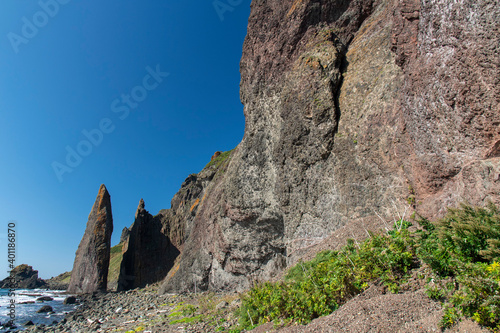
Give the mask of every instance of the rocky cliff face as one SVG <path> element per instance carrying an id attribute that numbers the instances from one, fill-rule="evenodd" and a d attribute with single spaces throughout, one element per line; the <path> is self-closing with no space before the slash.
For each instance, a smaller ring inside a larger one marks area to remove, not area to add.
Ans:
<path id="1" fill-rule="evenodd" d="M 129 235 L 126 238 L 122 248 L 123 257 L 120 267 L 120 273 L 118 279 L 118 291 L 133 289 L 139 287 L 143 287 L 150 283 L 158 282 L 163 279 L 171 268 L 175 259 L 179 253 L 177 249 L 171 242 L 161 221 L 160 217 L 154 217 L 145 210 L 145 202 L 141 199 L 135 216 L 135 220 L 130 229 Z"/>
<path id="2" fill-rule="evenodd" d="M 77 250 L 73 268 L 68 289 L 68 293 L 91 293 L 95 291 L 106 291 L 110 256 L 110 248 L 111 236 L 113 229 L 113 223 L 110 196 L 105 186 L 101 185 L 95 202 L 89 216 L 85 232 Z"/>
<path id="3" fill-rule="evenodd" d="M 426 1 L 407 0 L 396 3 L 395 16 L 396 23 L 393 36 L 393 49 L 404 72 L 404 82 L 401 88 L 400 106 L 405 127 L 404 136 L 408 145 L 405 155 L 404 163 L 408 177 L 416 192 L 420 211 L 432 216 L 442 215 L 446 206 L 465 200 L 473 204 L 484 205 L 489 199 L 498 202 L 500 190 L 499 176 L 500 170 L 500 79 L 499 2 L 494 0 L 473 1 L 469 0 L 452 1 L 448 0 Z"/>
<path id="4" fill-rule="evenodd" d="M 245 136 L 221 174 L 195 190 L 196 210 L 179 214 L 175 223 L 182 252 L 179 262 L 164 281 L 163 291 L 192 289 L 195 284 L 202 289 L 242 289 L 248 287 L 253 279 L 269 279 L 306 252 L 340 230 L 348 237 L 361 237 L 368 230 L 389 226 L 392 217 L 415 211 L 430 218 L 442 215 L 446 207 L 465 200 L 479 205 L 489 200 L 500 202 L 500 136 L 499 81 L 498 2 L 491 0 L 439 0 L 435 1 L 347 0 L 254 0 L 241 62 L 241 94 L 246 120 Z M 166 221 L 174 221 L 169 213 L 164 215 Z"/>
<path id="5" fill-rule="evenodd" d="M 126 227 L 123 228 L 125 229 L 123 229 L 121 234 L 119 243 L 125 243 L 127 240 L 130 234 L 130 229 Z"/>
<path id="6" fill-rule="evenodd" d="M 211 161 L 200 173 L 190 175 L 184 182 L 179 191 L 172 200 L 170 209 L 162 210 L 154 217 L 146 211 L 143 199 L 139 204 L 134 222 L 130 228 L 126 228 L 122 233 L 123 242 L 123 259 L 121 263 L 120 274 L 118 284 L 118 290 L 125 290 L 144 286 L 149 283 L 161 281 L 169 272 L 171 276 L 175 274 L 179 268 L 179 264 L 176 260 L 181 251 L 185 252 L 187 257 L 191 251 L 184 251 L 185 241 L 190 239 L 194 224 L 194 219 L 200 208 L 205 205 L 207 195 L 215 185 L 222 180 L 233 152 L 216 152 Z"/>

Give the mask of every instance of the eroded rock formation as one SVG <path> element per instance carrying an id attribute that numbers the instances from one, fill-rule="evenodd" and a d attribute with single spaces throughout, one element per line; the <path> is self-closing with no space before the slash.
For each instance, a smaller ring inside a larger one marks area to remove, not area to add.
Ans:
<path id="1" fill-rule="evenodd" d="M 145 210 L 145 202 L 141 199 L 137 209 L 134 222 L 130 228 L 122 248 L 123 258 L 121 262 L 117 291 L 127 290 L 139 287 L 143 287 L 150 283 L 157 282 L 163 279 L 172 267 L 175 259 L 179 253 L 178 249 L 171 243 L 167 233 L 167 229 L 163 227 L 161 216 L 154 217 Z"/>
<path id="2" fill-rule="evenodd" d="M 113 229 L 113 222 L 110 196 L 105 186 L 101 185 L 95 202 L 89 216 L 85 232 L 77 250 L 68 290 L 69 293 L 91 293 L 97 291 L 106 291 L 110 256 L 110 248 L 111 236 Z"/>

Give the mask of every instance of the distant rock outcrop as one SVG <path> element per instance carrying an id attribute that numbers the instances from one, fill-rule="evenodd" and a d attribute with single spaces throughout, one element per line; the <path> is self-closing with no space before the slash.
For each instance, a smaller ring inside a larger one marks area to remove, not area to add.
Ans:
<path id="1" fill-rule="evenodd" d="M 134 222 L 130 228 L 129 234 L 126 238 L 122 250 L 123 256 L 119 273 L 117 290 L 119 291 L 132 289 L 138 287 L 143 287 L 148 284 L 160 281 L 165 277 L 173 265 L 176 258 L 179 253 L 178 249 L 172 244 L 168 236 L 168 229 L 164 227 L 161 220 L 161 216 L 154 217 L 145 210 L 145 204 L 143 199 L 141 199 L 137 209 Z"/>
<path id="2" fill-rule="evenodd" d="M 71 274 L 71 272 L 66 272 L 54 277 L 53 277 L 45 281 L 47 284 L 48 289 L 55 290 L 67 290 L 69 285 Z"/>
<path id="3" fill-rule="evenodd" d="M 211 162 L 212 161 L 218 157 L 223 152 L 217 151 L 216 151 L 211 158 Z"/>
<path id="4" fill-rule="evenodd" d="M 12 287 L 11 281 L 16 281 L 17 285 L 13 288 L 26 289 L 46 288 L 47 286 L 46 282 L 42 279 L 38 277 L 38 271 L 33 269 L 32 267 L 25 264 L 23 264 L 16 267 L 11 271 L 11 275 L 5 279 L 0 282 L 0 288 L 4 289 L 8 289 Z"/>
<path id="5" fill-rule="evenodd" d="M 111 236 L 113 229 L 113 222 L 110 196 L 105 186 L 101 185 L 100 189 L 93 207 L 88 219 L 87 226 L 83 237 L 77 250 L 68 290 L 71 293 L 91 293 L 95 291 L 107 291 L 107 280 L 110 257 L 110 248 Z"/>

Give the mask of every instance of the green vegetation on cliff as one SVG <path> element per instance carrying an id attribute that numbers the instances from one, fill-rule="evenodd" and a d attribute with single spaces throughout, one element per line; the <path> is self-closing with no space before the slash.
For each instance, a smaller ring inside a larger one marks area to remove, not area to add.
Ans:
<path id="1" fill-rule="evenodd" d="M 428 264 L 431 270 L 427 285 L 428 295 L 443 302 L 445 310 L 441 325 L 448 328 L 465 316 L 496 332 L 500 331 L 500 266 L 499 262 L 500 216 L 498 208 L 491 203 L 487 208 L 475 208 L 463 205 L 460 209 L 450 209 L 446 217 L 433 224 L 422 218 L 419 222 L 421 229 L 410 231 L 411 223 L 401 220 L 394 225 L 394 229 L 386 234 L 373 234 L 361 244 L 351 240 L 339 251 L 322 251 L 311 262 L 300 262 L 289 270 L 284 281 L 259 283 L 243 296 L 243 303 L 239 312 L 241 327 L 248 328 L 270 321 L 307 323 L 317 317 L 329 314 L 353 297 L 368 288 L 370 282 L 380 281 L 393 292 L 397 292 L 413 268 Z"/>
<path id="2" fill-rule="evenodd" d="M 119 275 L 120 271 L 120 267 L 123 256 L 122 253 L 123 243 L 121 243 L 111 248 L 110 253 L 110 259 L 108 275 L 108 288 L 115 286 L 118 280 Z"/>
<path id="3" fill-rule="evenodd" d="M 232 150 L 224 152 L 222 152 L 217 156 L 212 159 L 205 167 L 204 169 L 210 168 L 211 167 L 215 165 L 216 169 L 217 169 L 230 157 L 234 150 L 233 148 Z"/>
<path id="4" fill-rule="evenodd" d="M 60 283 L 63 284 L 69 284 L 69 283 L 71 276 L 71 272 L 64 272 L 66 273 L 62 273 L 59 277 L 61 278 Z"/>

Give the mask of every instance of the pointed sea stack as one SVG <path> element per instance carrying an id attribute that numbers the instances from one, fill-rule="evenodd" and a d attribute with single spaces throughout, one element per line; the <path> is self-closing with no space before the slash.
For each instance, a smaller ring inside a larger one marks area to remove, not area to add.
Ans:
<path id="1" fill-rule="evenodd" d="M 120 291 L 143 287 L 148 284 L 160 281 L 166 276 L 173 264 L 176 258 L 179 254 L 179 250 L 173 245 L 168 236 L 168 225 L 162 223 L 161 215 L 153 216 L 145 209 L 145 204 L 143 199 L 141 199 L 135 215 L 135 221 L 129 229 L 129 234 L 124 243 L 122 251 L 123 257 L 121 264 L 117 290 Z"/>
<path id="2" fill-rule="evenodd" d="M 110 196 L 105 185 L 101 185 L 100 189 L 93 207 L 88 219 L 86 230 L 77 250 L 72 273 L 68 290 L 69 293 L 91 293 L 97 291 L 107 291 L 107 280 L 110 257 L 110 250 L 111 236 L 113 229 L 113 222 Z"/>

